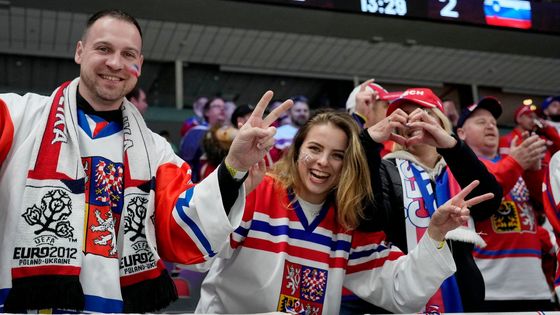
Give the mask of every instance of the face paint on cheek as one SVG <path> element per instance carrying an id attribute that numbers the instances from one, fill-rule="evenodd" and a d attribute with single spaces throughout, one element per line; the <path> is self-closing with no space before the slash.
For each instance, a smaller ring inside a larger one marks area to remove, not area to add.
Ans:
<path id="1" fill-rule="evenodd" d="M 140 74 L 140 67 L 136 64 L 134 64 L 128 67 L 128 72 L 137 78 L 138 78 Z"/>
<path id="2" fill-rule="evenodd" d="M 299 161 L 303 162 L 307 167 L 309 167 L 314 164 L 317 159 L 308 153 L 302 153 L 299 159 Z"/>

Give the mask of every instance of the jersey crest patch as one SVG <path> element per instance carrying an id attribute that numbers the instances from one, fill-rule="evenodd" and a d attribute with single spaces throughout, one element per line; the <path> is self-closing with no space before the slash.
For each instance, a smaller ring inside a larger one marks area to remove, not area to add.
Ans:
<path id="1" fill-rule="evenodd" d="M 322 310 L 325 297 L 328 277 L 328 271 L 323 269 L 311 267 L 286 261 L 284 267 L 281 291 L 277 310 L 283 312 L 294 314 L 303 314 L 307 315 L 316 314 L 322 314 Z"/>

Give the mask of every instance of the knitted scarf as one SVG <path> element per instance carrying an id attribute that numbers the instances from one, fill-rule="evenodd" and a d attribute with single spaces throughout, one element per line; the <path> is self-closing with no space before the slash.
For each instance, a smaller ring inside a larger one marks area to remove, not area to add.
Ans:
<path id="1" fill-rule="evenodd" d="M 405 210 L 407 244 L 409 253 L 415 247 L 426 231 L 432 215 L 438 207 L 444 204 L 451 196 L 459 191 L 458 186 L 454 180 L 450 180 L 451 174 L 447 168 L 442 169 L 435 177 L 435 193 L 432 187 L 428 173 L 420 166 L 407 160 L 396 158 L 396 164 L 402 181 L 404 212 Z M 438 313 L 449 312 L 463 312 L 460 292 L 454 275 L 445 280 L 440 288 L 428 302 L 426 306 L 426 312 L 434 312 Z M 455 185 L 450 185 L 450 183 L 455 183 Z"/>
<path id="2" fill-rule="evenodd" d="M 154 228 L 154 187 L 157 162 L 149 130 L 138 112 L 131 109 L 133 105 L 126 101 L 122 104 L 123 118 L 123 175 L 124 189 L 121 215 L 109 211 L 103 215 L 88 203 L 84 187 L 90 179 L 86 175 L 78 144 L 78 134 L 76 96 L 79 78 L 61 85 L 52 95 L 49 113 L 43 120 L 37 122 L 37 140 L 31 153 L 31 160 L 18 221 L 12 223 L 18 226 L 12 261 L 12 287 L 5 303 L 5 312 L 23 312 L 27 310 L 50 308 L 69 310 L 95 310 L 96 299 L 89 299 L 83 292 L 108 292 L 104 288 L 113 285 L 115 293 L 103 300 L 114 302 L 113 312 L 149 312 L 162 308 L 177 297 L 176 290 L 157 253 Z M 103 238 L 96 240 L 109 245 L 107 252 L 102 255 L 88 251 L 88 234 L 95 230 L 104 232 Z M 84 264 L 88 255 L 97 255 L 96 263 Z M 96 217 L 95 228 L 89 219 Z"/>

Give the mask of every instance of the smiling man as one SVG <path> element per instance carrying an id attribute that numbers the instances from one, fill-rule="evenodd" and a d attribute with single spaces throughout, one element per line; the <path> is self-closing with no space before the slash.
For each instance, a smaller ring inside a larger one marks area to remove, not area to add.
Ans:
<path id="1" fill-rule="evenodd" d="M 0 312 L 26 312 L 51 308 L 64 312 L 151 312 L 165 307 L 178 296 L 161 259 L 186 264 L 200 263 L 217 254 L 241 220 L 245 193 L 242 186 L 249 168 L 262 159 L 274 142 L 275 129 L 269 125 L 292 105 L 288 100 L 263 119 L 263 112 L 273 95 L 270 91 L 264 94 L 248 121 L 239 131 L 224 162 L 195 188 L 191 179 L 190 166 L 174 154 L 172 148 L 165 139 L 149 130 L 137 109 L 125 97 L 137 83 L 142 67 L 142 32 L 136 20 L 121 10 L 100 11 L 89 18 L 85 31 L 76 48 L 75 60 L 80 66 L 80 77 L 62 84 L 50 97 L 29 93 L 23 96 L 12 94 L 0 94 L 0 222 Z"/>

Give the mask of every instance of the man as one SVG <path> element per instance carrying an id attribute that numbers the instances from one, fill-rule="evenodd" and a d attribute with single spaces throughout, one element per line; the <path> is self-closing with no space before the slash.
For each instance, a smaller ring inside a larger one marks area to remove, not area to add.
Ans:
<path id="1" fill-rule="evenodd" d="M 545 99 L 541 105 L 541 109 L 548 123 L 555 128 L 560 132 L 560 96 L 550 96 Z"/>
<path id="2" fill-rule="evenodd" d="M 455 102 L 451 100 L 443 100 L 443 103 L 444 113 L 448 118 L 452 124 L 454 128 L 458 125 L 457 124 L 459 116 Z"/>
<path id="3" fill-rule="evenodd" d="M 362 128 L 366 129 L 376 124 L 380 121 L 385 118 L 389 102 L 398 98 L 402 93 L 401 91 L 397 92 L 389 92 L 379 85 L 373 82 L 374 80 L 370 79 L 355 87 L 348 97 L 346 104 L 347 111 L 352 115 L 355 120 Z M 382 157 L 393 151 L 394 141 L 385 141 L 383 144 L 383 148 L 380 153 Z"/>
<path id="4" fill-rule="evenodd" d="M 143 61 L 141 28 L 132 16 L 117 10 L 96 12 L 88 21 L 86 29 L 76 47 L 75 60 L 80 66 L 80 77 L 57 88 L 51 96 L 0 94 L 0 260 L 0 311 L 18 313 L 53 308 L 61 312 L 148 312 L 160 309 L 176 298 L 176 292 L 163 266 L 162 259 L 190 264 L 203 262 L 217 253 L 239 222 L 244 200 L 243 178 L 247 170 L 264 156 L 266 149 L 273 145 L 274 128 L 268 128 L 269 124 L 291 105 L 290 100 L 263 120 L 261 116 L 273 93 L 267 91 L 256 108 L 254 114 L 239 132 L 224 163 L 206 180 L 194 187 L 190 179 L 190 166 L 175 156 L 165 139 L 151 132 L 134 106 L 124 97 L 137 83 Z"/>
<path id="5" fill-rule="evenodd" d="M 291 98 L 295 105 L 290 109 L 289 114 L 291 123 L 289 124 L 278 127 L 275 137 L 275 144 L 270 153 L 273 160 L 278 161 L 289 148 L 295 135 L 301 126 L 302 126 L 306 123 L 310 116 L 308 100 L 305 96 L 298 96 Z"/>
<path id="6" fill-rule="evenodd" d="M 142 115 L 144 115 L 148 109 L 147 97 L 145 91 L 138 87 L 135 87 L 132 91 L 127 94 L 126 97 L 138 110 Z"/>
<path id="7" fill-rule="evenodd" d="M 458 137 L 466 142 L 494 176 L 503 189 L 504 195 L 500 208 L 487 220 L 476 222 L 476 229 L 487 244 L 485 248 L 476 247 L 473 253 L 476 262 L 483 276 L 486 285 L 484 311 L 497 311 L 501 312 L 547 310 L 551 309 L 550 300 L 551 296 L 541 264 L 541 243 L 539 242 L 537 216 L 528 197 L 540 198 L 542 182 L 542 172 L 536 172 L 546 150 L 545 141 L 540 139 L 537 135 L 529 136 L 512 145 L 508 156 L 502 157 L 498 154 L 499 135 L 496 120 L 502 113 L 501 103 L 493 97 L 487 97 L 463 110 L 458 122 Z"/>
<path id="8" fill-rule="evenodd" d="M 510 148 L 513 141 L 517 144 L 521 142 L 526 136 L 534 133 L 538 134 L 547 144 L 547 151 L 542 163 L 542 167 L 547 167 L 551 157 L 554 153 L 560 149 L 560 136 L 554 127 L 550 125 L 545 121 L 540 119 L 537 114 L 537 108 L 534 104 L 528 105 L 521 104 L 515 111 L 514 116 L 515 128 L 509 133 L 500 138 L 499 151 L 501 155 L 505 155 L 509 154 Z"/>
<path id="9" fill-rule="evenodd" d="M 193 108 L 194 115 L 188 118 L 184 121 L 180 131 L 181 138 L 192 128 L 196 126 L 201 125 L 206 123 L 204 119 L 203 113 L 203 109 L 207 102 L 208 102 L 208 98 L 203 96 L 199 96 L 194 102 L 192 106 Z"/>
<path id="10" fill-rule="evenodd" d="M 206 123 L 195 126 L 188 131 L 181 140 L 180 147 L 180 155 L 190 166 L 192 170 L 192 179 L 195 183 L 201 180 L 200 174 L 201 166 L 200 159 L 204 153 L 202 141 L 207 131 L 223 125 L 226 118 L 225 109 L 225 101 L 220 97 L 214 97 L 206 103 L 203 109 L 203 115 Z"/>

